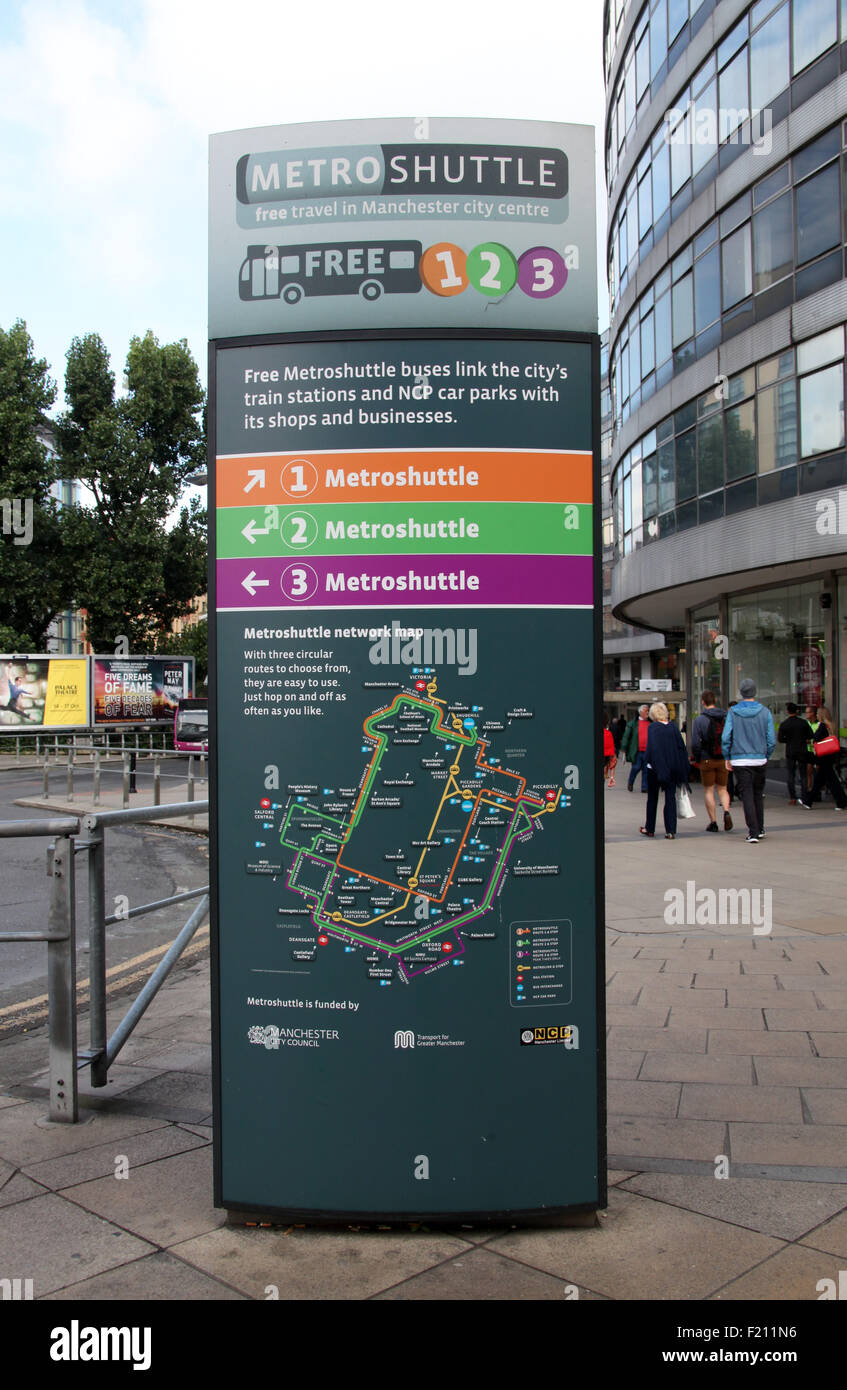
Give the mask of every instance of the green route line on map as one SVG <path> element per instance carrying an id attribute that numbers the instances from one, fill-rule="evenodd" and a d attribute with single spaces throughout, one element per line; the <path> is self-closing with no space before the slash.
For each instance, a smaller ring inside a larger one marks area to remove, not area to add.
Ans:
<path id="1" fill-rule="evenodd" d="M 480 904 L 459 917 L 446 920 L 411 940 L 395 945 L 362 934 L 333 922 L 315 922 L 315 926 L 331 930 L 342 938 L 357 941 L 364 945 L 370 945 L 388 954 L 401 955 L 420 944 L 479 916 L 487 910 L 499 885 L 502 868 L 516 838 L 525 832 L 525 827 L 518 828 L 517 817 L 516 823 L 504 842 L 494 867 L 487 892 Z M 317 894 L 298 889 L 304 897 L 314 897 L 317 909 L 312 918 L 324 911 L 326 899 L 331 885 L 331 880 L 319 902 Z M 532 818 L 520 802 L 517 809 L 526 819 L 531 829 Z M 547 811 L 548 807 L 541 807 L 539 814 Z"/>
<path id="2" fill-rule="evenodd" d="M 448 739 L 471 746 L 475 745 L 478 737 L 475 729 L 465 734 L 454 728 L 450 730 L 445 729 L 442 720 L 444 711 L 438 707 L 434 709 L 431 703 L 402 693 L 397 695 L 390 706 L 365 718 L 363 726 L 366 735 L 379 743 L 352 815 L 345 839 L 345 843 L 359 821 L 367 803 L 371 786 L 388 745 L 388 735 L 372 730 L 369 726 L 374 721 L 382 721 L 404 704 L 433 714 L 430 720 L 429 732 L 445 741 Z"/>
<path id="3" fill-rule="evenodd" d="M 448 740 L 472 747 L 479 741 L 476 729 L 446 728 L 443 722 L 444 710 L 429 702 L 400 692 L 389 706 L 365 718 L 363 726 L 366 735 L 378 744 L 348 823 L 297 803 L 289 809 L 280 837 L 281 842 L 298 851 L 291 877 L 295 877 L 301 856 L 306 853 L 317 859 L 315 848 L 321 833 L 340 843 L 339 856 L 367 806 L 371 788 L 388 744 L 388 734 L 371 728 L 371 723 L 383 721 L 404 705 L 431 713 L 429 732 L 444 741 Z M 523 805 L 524 797 L 516 799 L 516 813 L 514 823 L 503 844 L 495 863 L 486 893 L 480 904 L 458 917 L 445 920 L 414 938 L 401 944 L 393 945 L 356 931 L 346 918 L 332 922 L 332 914 L 327 914 L 329 922 L 319 923 L 314 919 L 325 911 L 325 905 L 335 874 L 331 876 L 320 898 L 317 892 L 296 888 L 304 897 L 313 899 L 316 904 L 313 919 L 315 926 L 328 927 L 341 937 L 377 948 L 388 954 L 401 955 L 425 942 L 481 915 L 488 909 L 501 878 L 501 872 L 515 839 L 532 827 L 533 818 Z M 341 837 L 320 831 L 313 839 L 309 849 L 286 842 L 285 837 L 295 810 L 304 810 L 307 814 L 344 828 Z M 489 801 L 480 796 L 478 805 L 502 806 L 503 802 Z M 405 902 L 393 911 L 402 911 L 413 894 L 408 889 Z M 538 814 L 556 809 L 558 797 L 554 806 L 540 806 Z M 392 910 L 373 921 L 393 915 Z M 359 872 L 347 866 L 346 872 Z M 403 889 L 395 886 L 395 891 L 403 893 Z M 520 825 L 521 815 L 527 824 Z M 330 865 L 332 861 L 319 860 Z"/>

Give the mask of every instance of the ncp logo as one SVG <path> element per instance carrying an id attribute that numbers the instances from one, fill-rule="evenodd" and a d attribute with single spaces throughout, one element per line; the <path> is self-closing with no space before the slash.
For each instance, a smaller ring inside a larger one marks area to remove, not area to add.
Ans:
<path id="1" fill-rule="evenodd" d="M 394 1035 L 394 1049 L 412 1049 L 415 1045 L 415 1036 L 412 1030 L 403 1030 L 397 1029 Z"/>

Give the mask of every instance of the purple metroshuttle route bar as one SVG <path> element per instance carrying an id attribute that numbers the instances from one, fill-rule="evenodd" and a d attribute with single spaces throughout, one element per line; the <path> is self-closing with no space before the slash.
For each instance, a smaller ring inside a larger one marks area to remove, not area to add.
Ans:
<path id="1" fill-rule="evenodd" d="M 386 602 L 412 607 L 466 606 L 540 606 L 591 607 L 593 602 L 593 560 L 591 556 L 532 555 L 410 556 L 225 559 L 217 561 L 217 609 L 224 610 L 385 606 Z"/>

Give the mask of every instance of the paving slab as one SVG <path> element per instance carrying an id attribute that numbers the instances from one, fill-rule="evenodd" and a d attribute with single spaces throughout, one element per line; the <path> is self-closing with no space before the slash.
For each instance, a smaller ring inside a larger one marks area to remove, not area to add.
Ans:
<path id="1" fill-rule="evenodd" d="M 800 1092 L 812 1123 L 847 1125 L 847 1090 L 825 1089 L 819 1090 L 805 1086 Z"/>
<path id="2" fill-rule="evenodd" d="M 659 1006 L 647 1004 L 633 1004 L 625 1005 L 607 1001 L 606 1018 L 608 1024 L 622 1026 L 642 1026 L 663 1027 L 668 1020 L 669 1006 Z"/>
<path id="3" fill-rule="evenodd" d="M 126 1092 L 125 1099 L 128 1105 L 139 1103 L 156 1107 L 156 1111 L 162 1118 L 176 1120 L 193 1118 L 185 1112 L 194 1112 L 197 1122 L 212 1109 L 211 1077 L 193 1072 L 166 1071 L 140 1084 Z"/>
<path id="4" fill-rule="evenodd" d="M 645 1057 L 638 1074 L 638 1080 L 693 1082 L 704 1082 L 716 1084 L 745 1085 L 752 1084 L 754 1080 L 752 1063 L 749 1056 L 727 1056 L 701 1055 L 696 1053 L 678 1054 L 663 1052 L 649 1052 Z"/>
<path id="5" fill-rule="evenodd" d="M 707 1038 L 706 1030 L 695 1028 L 640 1028 L 613 1026 L 609 1038 L 609 1046 L 622 1050 L 629 1050 L 649 1052 L 698 1053 L 705 1053 Z"/>
<path id="6" fill-rule="evenodd" d="M 643 1063 L 645 1054 L 640 1052 L 631 1052 L 616 1048 L 608 1048 L 606 1055 L 606 1068 L 607 1078 L 619 1080 L 635 1079 L 638 1075 Z"/>
<path id="7" fill-rule="evenodd" d="M 555 1301 L 585 1299 L 593 1300 L 599 1297 L 562 1279 L 528 1267 L 485 1248 L 455 1257 L 374 1296 L 374 1301 L 432 1300 L 437 1301 Z"/>
<path id="8" fill-rule="evenodd" d="M 644 1198 L 616 1187 L 610 1193 L 610 1208 L 599 1229 L 579 1231 L 552 1231 L 515 1232 L 494 1241 L 488 1248 L 613 1299 L 639 1299 L 656 1300 L 701 1299 L 779 1249 L 782 1244 L 768 1236 Z"/>
<path id="9" fill-rule="evenodd" d="M 847 1210 L 843 1210 L 821 1226 L 807 1234 L 801 1243 L 838 1256 L 843 1260 L 847 1261 Z"/>
<path id="10" fill-rule="evenodd" d="M 711 1055 L 755 1055 L 773 1057 L 810 1057 L 814 1055 L 808 1034 L 804 1032 L 781 1032 L 730 1030 L 715 1029 L 709 1031 L 707 1052 Z"/>
<path id="11" fill-rule="evenodd" d="M 750 1123 L 730 1121 L 730 1149 L 733 1162 L 745 1164 L 751 1163 L 786 1166 L 829 1167 L 847 1169 L 847 1127 L 821 1124 L 795 1125 L 784 1123 Z"/>
<path id="12" fill-rule="evenodd" d="M 96 1179 L 63 1190 L 64 1197 L 160 1246 L 169 1246 L 215 1229 L 225 1222 L 227 1213 L 212 1206 L 212 1156 L 210 1146 L 200 1148 L 131 1168 L 128 1180 L 117 1180 L 114 1176 Z M 167 1201 L 162 1201 L 162 1193 L 167 1193 Z"/>
<path id="13" fill-rule="evenodd" d="M 119 1268 L 47 1295 L 45 1301 L 164 1301 L 244 1301 L 246 1296 L 228 1287 L 225 1283 L 202 1273 L 167 1252 L 160 1251 L 145 1256 Z"/>
<path id="14" fill-rule="evenodd" d="M 777 1057 L 755 1056 L 754 1061 L 759 1085 L 795 1085 L 814 1088 L 831 1087 L 839 1089 L 844 1087 L 845 1069 L 843 1061 L 837 1058 L 805 1057 Z"/>
<path id="15" fill-rule="evenodd" d="M 736 1008 L 693 1005 L 689 1006 L 687 1002 L 683 1004 L 672 1004 L 669 1022 L 669 1028 L 681 1027 L 690 1028 L 760 1030 L 765 1030 L 765 1021 L 762 1009 L 750 1008 Z"/>
<path id="16" fill-rule="evenodd" d="M 768 1006 L 764 1009 L 768 1030 L 803 1030 L 819 1032 L 847 1032 L 847 1010 L 829 1009 L 825 1008 L 792 1010 L 778 1009 L 771 1010 Z"/>
<path id="17" fill-rule="evenodd" d="M 46 1118 L 47 1106 L 45 1101 L 37 1100 L 4 1112 L 0 1138 L 0 1149 L 4 1158 L 17 1166 L 83 1150 L 107 1143 L 116 1143 L 132 1135 L 161 1127 L 167 1122 L 154 1118 L 107 1111 L 82 1111 L 83 1119 L 79 1124 L 51 1123 Z"/>
<path id="18" fill-rule="evenodd" d="M 653 1117 L 609 1117 L 607 1142 L 609 1154 L 635 1164 L 641 1158 L 669 1158 L 713 1163 L 717 1155 L 726 1152 L 726 1126 L 723 1121 L 717 1122 L 694 1120 L 670 1120 Z"/>
<path id="19" fill-rule="evenodd" d="M 3 1252 L 4 1269 L 14 1271 L 14 1277 L 33 1278 L 35 1299 L 52 1291 L 119 1266 L 149 1252 L 152 1248 L 147 1242 L 52 1193 L 0 1209 L 0 1248 Z"/>
<path id="20" fill-rule="evenodd" d="M 616 1116 L 653 1116 L 670 1118 L 676 1116 L 682 1087 L 679 1083 L 649 1082 L 634 1080 L 610 1080 L 607 1085 L 608 1114 Z"/>
<path id="21" fill-rule="evenodd" d="M 847 1203 L 847 1188 L 840 1184 L 830 1184 L 731 1177 L 719 1180 L 713 1177 L 659 1173 L 641 1173 L 626 1181 L 622 1188 L 686 1210 L 695 1211 L 787 1241 L 793 1241 L 814 1229 L 821 1220 L 841 1211 Z"/>
<path id="22" fill-rule="evenodd" d="M 808 1035 L 817 1054 L 822 1057 L 847 1057 L 847 1034 L 811 1031 Z"/>
<path id="23" fill-rule="evenodd" d="M 821 1298 L 820 1282 L 825 1279 L 833 1280 L 837 1290 L 839 1273 L 839 1258 L 798 1245 L 789 1245 L 775 1255 L 728 1284 L 711 1297 L 715 1301 L 791 1302 L 798 1301 L 813 1301 Z"/>
<path id="24" fill-rule="evenodd" d="M 428 1232 L 348 1232 L 286 1229 L 248 1230 L 227 1226 L 176 1246 L 170 1252 L 195 1267 L 221 1279 L 250 1298 L 265 1298 L 268 1285 L 276 1286 L 280 1301 L 347 1300 L 367 1298 L 396 1286 L 400 1282 L 475 1248 L 472 1244 L 453 1235 Z"/>
<path id="25" fill-rule="evenodd" d="M 33 1181 L 19 1172 L 14 1172 L 0 1187 L 0 1207 L 10 1206 L 20 1201 L 25 1201 L 36 1196 L 43 1195 L 48 1189 L 44 1186 Z"/>
<path id="26" fill-rule="evenodd" d="M 800 1088 L 719 1085 L 687 1083 L 683 1087 L 678 1114 L 682 1118 L 722 1120 L 779 1121 L 793 1122 L 799 1125 L 803 1123 L 803 1112 Z"/>
<path id="27" fill-rule="evenodd" d="M 145 1163 L 203 1146 L 209 1141 L 174 1125 L 168 1125 L 101 1146 L 39 1163 L 28 1163 L 22 1166 L 27 1175 L 51 1190 L 67 1188 L 101 1177 L 108 1177 L 119 1184 L 132 1181 L 135 1169 Z M 128 1172 L 127 1178 L 117 1179 L 114 1173 L 124 1170 Z M 126 1159 L 126 1164 L 117 1164 L 119 1158 Z"/>
<path id="28" fill-rule="evenodd" d="M 791 1010 L 801 1007 L 816 1008 L 815 994 L 810 990 L 794 991 L 777 989 L 775 981 L 767 988 L 763 988 L 761 977 L 757 977 L 755 983 L 749 987 L 742 983 L 727 990 L 729 1007 L 781 1010 Z"/>

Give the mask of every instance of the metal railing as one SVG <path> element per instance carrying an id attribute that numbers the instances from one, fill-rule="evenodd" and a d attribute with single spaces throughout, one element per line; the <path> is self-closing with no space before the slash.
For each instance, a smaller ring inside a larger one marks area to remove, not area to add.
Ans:
<path id="1" fill-rule="evenodd" d="M 49 1115 L 52 1121 L 75 1123 L 78 1119 L 77 1069 L 89 1064 L 92 1087 L 106 1086 L 109 1068 L 209 911 L 208 885 L 133 908 L 125 914 L 106 915 L 105 873 L 106 865 L 106 829 L 208 812 L 209 803 L 189 801 L 176 805 L 94 813 L 85 816 L 0 822 L 0 838 L 51 837 L 54 841 L 48 849 L 48 873 L 52 878 L 46 931 L 0 932 L 0 942 L 47 942 L 48 956 Z M 107 1033 L 106 956 L 106 929 L 109 925 L 199 897 L 200 901 L 110 1037 Z M 89 948 L 89 1047 L 81 1051 L 77 1047 L 76 939 L 76 855 L 87 856 Z"/>
<path id="2" fill-rule="evenodd" d="M 153 730 L 115 730 L 107 727 L 99 730 L 90 729 L 64 734 L 56 732 L 13 732 L 0 728 L 0 754 L 7 755 L 14 744 L 16 765 L 26 766 L 31 756 L 38 760 L 52 752 L 56 759 L 69 750 L 75 753 L 85 750 L 98 750 L 107 754 L 114 752 L 120 755 L 130 750 L 141 756 L 172 751 L 173 733 L 170 727 Z"/>
<path id="3" fill-rule="evenodd" d="M 196 781 L 207 781 L 207 755 L 174 751 L 136 754 L 135 750 L 126 751 L 119 757 L 103 759 L 99 750 L 94 749 L 92 766 L 93 770 L 93 804 L 98 805 L 101 799 L 103 770 L 119 770 L 121 777 L 122 805 L 125 809 L 129 807 L 129 796 L 137 792 L 138 758 L 145 758 L 152 763 L 153 779 L 153 805 L 161 806 L 162 761 L 186 761 L 186 774 L 165 773 L 164 777 L 172 781 L 186 781 L 186 801 L 194 801 Z M 72 749 L 67 752 L 67 762 L 54 761 L 51 766 L 49 757 L 45 758 L 42 770 L 42 798 L 50 800 L 50 770 L 64 770 L 65 776 L 64 801 L 74 800 L 77 770 L 84 770 L 76 761 L 75 753 Z M 199 768 L 199 779 L 195 772 L 195 762 Z"/>

